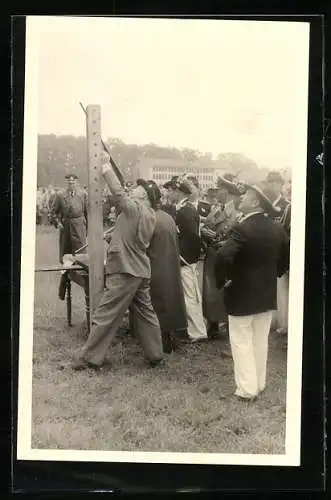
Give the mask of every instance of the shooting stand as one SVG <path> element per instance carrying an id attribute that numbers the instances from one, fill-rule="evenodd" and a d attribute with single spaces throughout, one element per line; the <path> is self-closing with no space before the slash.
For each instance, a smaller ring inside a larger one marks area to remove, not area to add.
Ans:
<path id="1" fill-rule="evenodd" d="M 83 264 L 73 265 L 69 267 L 61 266 L 56 266 L 36 269 L 37 272 L 44 271 L 63 271 L 60 287 L 64 282 L 65 286 L 63 291 L 66 295 L 67 315 L 68 326 L 72 326 L 72 302 L 71 283 L 73 282 L 82 287 L 85 293 L 86 313 L 88 329 L 91 330 L 91 314 L 100 300 L 104 287 L 104 255 L 103 232 L 102 195 L 101 157 L 102 151 L 101 126 L 101 109 L 99 105 L 88 105 L 86 109 L 87 143 L 88 183 L 88 254 L 81 254 Z M 77 260 L 79 263 L 79 255 L 77 255 Z M 61 289 L 58 294 L 61 295 Z"/>

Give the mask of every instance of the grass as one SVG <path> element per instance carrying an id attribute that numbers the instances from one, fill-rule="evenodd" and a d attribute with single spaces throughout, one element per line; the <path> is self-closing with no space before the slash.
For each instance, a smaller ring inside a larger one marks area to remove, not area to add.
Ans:
<path id="1" fill-rule="evenodd" d="M 286 354 L 275 335 L 271 335 L 268 371 L 268 385 L 263 397 L 252 404 L 235 401 L 232 397 L 234 388 L 232 360 L 220 356 L 227 342 L 220 341 L 187 347 L 168 356 L 166 367 L 151 369 L 145 365 L 140 347 L 129 333 L 120 332 L 109 352 L 110 368 L 99 373 L 89 372 L 73 372 L 68 369 L 61 369 L 62 362 L 69 361 L 74 352 L 83 344 L 86 334 L 82 324 L 85 320 L 83 291 L 73 283 L 73 328 L 68 328 L 66 324 L 66 305 L 57 297 L 59 273 L 36 273 L 35 301 L 33 371 L 33 414 L 32 447 L 48 449 L 195 452 L 284 454 L 285 437 Z M 48 227 L 37 227 L 36 260 L 37 265 L 55 264 L 58 260 L 58 243 L 56 231 Z"/>

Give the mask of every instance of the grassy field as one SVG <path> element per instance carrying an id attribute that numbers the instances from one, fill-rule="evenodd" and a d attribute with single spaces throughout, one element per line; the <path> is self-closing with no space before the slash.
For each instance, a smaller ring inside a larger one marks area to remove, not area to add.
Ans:
<path id="1" fill-rule="evenodd" d="M 84 319 L 84 302 L 82 289 L 73 284 L 73 328 L 66 327 L 66 304 L 58 299 L 59 273 L 36 273 L 33 372 L 33 417 L 32 448 L 141 451 L 248 453 L 284 454 L 285 435 L 286 352 L 282 348 L 280 339 L 271 334 L 267 389 L 261 398 L 254 403 L 238 402 L 232 398 L 234 388 L 232 360 L 221 355 L 226 342 L 219 341 L 193 346 L 188 346 L 168 356 L 165 367 L 152 369 L 146 366 L 139 345 L 127 332 L 119 334 L 109 353 L 110 368 L 99 373 L 89 372 L 74 372 L 62 366 L 83 343 L 86 335 L 82 326 Z M 37 227 L 36 265 L 55 264 L 58 260 L 58 243 L 56 230 L 46 227 Z"/>

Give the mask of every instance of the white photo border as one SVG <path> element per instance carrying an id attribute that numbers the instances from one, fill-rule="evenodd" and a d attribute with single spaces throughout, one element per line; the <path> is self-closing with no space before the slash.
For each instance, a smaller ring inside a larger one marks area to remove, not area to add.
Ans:
<path id="1" fill-rule="evenodd" d="M 302 51 L 307 57 L 302 64 L 306 72 L 306 77 L 298 91 L 297 96 L 302 115 L 297 128 L 293 134 L 293 140 L 299 142 L 301 154 L 292 170 L 292 220 L 291 235 L 289 313 L 287 370 L 286 431 L 285 455 L 196 453 L 136 452 L 32 449 L 31 444 L 32 422 L 32 371 L 35 265 L 35 244 L 36 228 L 35 221 L 37 177 L 38 103 L 38 53 L 40 40 L 39 30 L 45 16 L 26 16 L 26 53 L 25 86 L 23 176 L 22 209 L 22 239 L 20 307 L 19 358 L 17 452 L 17 460 L 96 462 L 168 463 L 177 464 L 261 465 L 266 466 L 300 466 L 302 363 L 303 328 L 305 233 L 307 153 L 309 49 L 309 22 L 295 23 L 297 31 L 299 23 L 302 37 Z M 224 20 L 216 22 L 229 22 Z"/>

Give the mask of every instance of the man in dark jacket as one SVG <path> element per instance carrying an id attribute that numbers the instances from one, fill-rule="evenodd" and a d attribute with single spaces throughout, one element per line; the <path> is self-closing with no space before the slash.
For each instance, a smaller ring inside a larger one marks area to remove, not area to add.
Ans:
<path id="1" fill-rule="evenodd" d="M 188 324 L 187 332 L 191 342 L 195 342 L 207 339 L 207 334 L 202 312 L 202 299 L 198 281 L 198 273 L 197 264 L 199 260 L 201 252 L 201 241 L 199 231 L 200 220 L 196 208 L 188 199 L 191 193 L 191 183 L 185 178 L 181 178 L 175 177 L 168 182 L 164 186 L 168 191 L 168 197 L 170 202 L 174 204 L 176 208 L 175 221 L 177 226 L 181 264 L 181 277 L 183 286 L 186 308 Z"/>
<path id="2" fill-rule="evenodd" d="M 253 399 L 264 390 L 266 383 L 266 371 L 268 351 L 268 339 L 272 318 L 272 311 L 277 309 L 277 277 L 283 275 L 289 268 L 289 240 L 283 228 L 268 216 L 278 211 L 264 192 L 265 185 L 259 186 L 247 186 L 247 190 L 240 203 L 239 208 L 243 215 L 240 221 L 233 226 L 228 238 L 218 253 L 215 269 L 217 284 L 220 288 L 225 284 L 224 300 L 229 320 L 229 334 L 234 366 L 236 389 L 235 394 L 238 398 L 248 400 Z"/>

